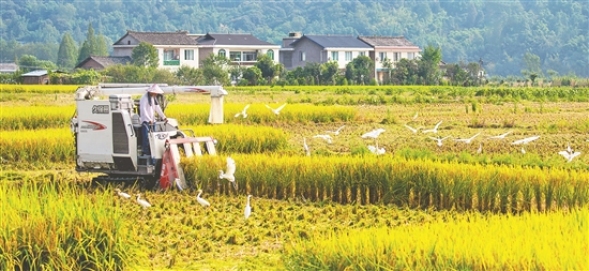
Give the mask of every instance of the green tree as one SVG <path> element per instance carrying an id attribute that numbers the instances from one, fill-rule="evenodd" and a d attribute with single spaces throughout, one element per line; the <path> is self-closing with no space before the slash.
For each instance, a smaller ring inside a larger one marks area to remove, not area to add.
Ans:
<path id="1" fill-rule="evenodd" d="M 132 64 L 136 66 L 149 67 L 156 68 L 159 64 L 159 59 L 158 54 L 156 48 L 152 45 L 148 43 L 144 42 L 140 42 L 132 51 Z"/>
<path id="2" fill-rule="evenodd" d="M 210 54 L 203 62 L 203 64 L 201 68 L 203 76 L 205 79 L 205 84 L 216 85 L 218 84 L 223 85 L 227 85 L 230 83 L 229 74 L 225 69 L 229 62 L 227 58 L 223 56 L 221 56 L 214 54 Z"/>
<path id="3" fill-rule="evenodd" d="M 183 65 L 177 70 L 176 74 L 175 74 L 179 81 L 181 85 L 199 85 L 204 83 L 204 78 L 201 70 Z"/>
<path id="4" fill-rule="evenodd" d="M 44 60 L 38 60 L 35 56 L 29 55 L 23 55 L 17 62 L 21 71 L 21 72 L 25 73 L 30 71 L 39 70 L 44 70 L 51 71 L 56 69 L 57 67 L 53 62 Z"/>
<path id="5" fill-rule="evenodd" d="M 268 82 L 272 82 L 272 80 L 276 75 L 277 68 L 276 65 L 272 59 L 267 55 L 258 55 L 257 62 L 253 65 L 258 68 L 261 72 L 262 77 L 266 79 Z"/>
<path id="6" fill-rule="evenodd" d="M 335 85 L 337 80 L 336 81 L 339 70 L 337 61 L 329 61 L 327 62 L 322 64 L 321 67 L 321 78 L 322 82 L 327 83 L 333 85 Z"/>
<path id="7" fill-rule="evenodd" d="M 358 56 L 351 61 L 346 67 L 346 77 L 349 82 L 356 82 L 356 84 L 364 84 L 368 83 L 371 75 L 374 70 L 374 62 L 367 56 Z"/>
<path id="8" fill-rule="evenodd" d="M 439 83 L 439 65 L 442 59 L 442 55 L 441 48 L 429 45 L 424 48 L 422 53 L 421 58 L 419 62 L 419 75 L 421 79 L 423 84 L 431 85 L 435 85 Z"/>
<path id="9" fill-rule="evenodd" d="M 57 65 L 60 69 L 68 70 L 72 70 L 76 65 L 77 57 L 76 59 L 77 50 L 75 42 L 69 33 L 70 32 L 66 32 L 63 37 L 59 47 Z"/>
<path id="10" fill-rule="evenodd" d="M 254 66 L 249 68 L 248 68 L 243 71 L 243 79 L 247 81 L 249 86 L 250 85 L 258 85 L 260 81 L 264 78 L 262 72 L 258 67 Z"/>
<path id="11" fill-rule="evenodd" d="M 524 69 L 520 72 L 529 79 L 533 85 L 537 77 L 543 77 L 543 75 L 541 67 L 541 62 L 540 57 L 536 55 L 529 52 L 526 52 L 523 57 L 523 63 Z"/>

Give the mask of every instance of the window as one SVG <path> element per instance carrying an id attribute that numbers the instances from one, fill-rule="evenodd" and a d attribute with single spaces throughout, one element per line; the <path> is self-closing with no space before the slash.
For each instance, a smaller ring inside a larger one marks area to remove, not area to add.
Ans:
<path id="1" fill-rule="evenodd" d="M 399 62 L 400 54 L 401 53 L 396 52 L 394 52 L 393 55 L 393 61 L 397 62 L 398 60 Z"/>
<path id="2" fill-rule="evenodd" d="M 338 51 L 335 51 L 331 52 L 331 60 L 336 61 L 340 60 L 339 59 L 339 53 Z"/>
<path id="3" fill-rule="evenodd" d="M 359 52 L 359 56 L 364 56 L 367 54 L 363 51 L 361 52 Z"/>
<path id="4" fill-rule="evenodd" d="M 272 51 L 271 49 L 267 51 L 266 54 L 271 60 L 274 60 L 274 54 L 273 49 Z"/>
<path id="5" fill-rule="evenodd" d="M 351 61 L 352 59 L 352 52 L 350 51 L 346 51 L 345 54 L 345 61 Z"/>
<path id="6" fill-rule="evenodd" d="M 226 51 L 224 49 L 220 49 L 218 52 L 218 56 L 222 57 L 226 57 Z"/>
<path id="7" fill-rule="evenodd" d="M 415 58 L 415 53 L 411 52 L 409 53 L 407 53 L 407 57 L 410 61 L 411 60 Z"/>
<path id="8" fill-rule="evenodd" d="M 379 59 L 380 61 L 384 61 L 387 57 L 387 56 L 386 52 L 379 52 Z"/>
<path id="9" fill-rule="evenodd" d="M 257 53 L 255 52 L 243 52 L 243 61 L 256 61 L 257 57 Z"/>
<path id="10" fill-rule="evenodd" d="M 187 60 L 194 60 L 194 50 L 185 50 L 184 52 L 185 54 L 184 59 Z"/>
<path id="11" fill-rule="evenodd" d="M 306 57 L 305 52 L 301 51 L 300 54 L 300 61 L 306 61 Z"/>
<path id="12" fill-rule="evenodd" d="M 165 51 L 164 49 L 164 60 L 172 60 L 176 59 L 174 57 L 174 52 L 175 51 L 166 49 Z"/>
<path id="13" fill-rule="evenodd" d="M 237 51 L 230 51 L 229 56 L 231 61 L 242 61 L 241 52 L 239 51 L 235 52 Z"/>

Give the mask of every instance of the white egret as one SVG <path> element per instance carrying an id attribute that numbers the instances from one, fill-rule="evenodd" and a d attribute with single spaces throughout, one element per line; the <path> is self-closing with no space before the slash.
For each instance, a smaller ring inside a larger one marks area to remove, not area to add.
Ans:
<path id="1" fill-rule="evenodd" d="M 437 146 L 440 147 L 442 146 L 442 141 L 446 139 L 451 137 L 452 136 L 447 136 L 443 138 L 437 137 L 438 138 L 434 137 L 428 137 L 431 139 L 436 141 L 437 142 Z"/>
<path id="2" fill-rule="evenodd" d="M 183 191 L 184 190 L 182 182 L 180 178 L 175 178 L 175 180 L 174 181 L 176 186 L 179 191 Z"/>
<path id="3" fill-rule="evenodd" d="M 145 209 L 151 207 L 151 204 L 147 201 L 145 199 L 141 199 L 141 194 L 136 194 L 137 200 L 136 198 L 137 203 L 143 207 Z"/>
<path id="4" fill-rule="evenodd" d="M 463 142 L 467 144 L 470 144 L 474 138 L 475 138 L 481 134 L 481 132 L 478 133 L 473 136 L 469 138 L 460 138 L 454 140 L 456 141 Z"/>
<path id="5" fill-rule="evenodd" d="M 362 135 L 361 137 L 364 138 L 371 138 L 375 139 L 378 138 L 379 135 L 385 131 L 385 129 L 379 128 L 380 129 L 375 129 Z"/>
<path id="6" fill-rule="evenodd" d="M 512 144 L 513 145 L 527 144 L 532 141 L 536 140 L 541 137 L 539 136 L 534 136 L 530 137 L 514 141 Z"/>
<path id="7" fill-rule="evenodd" d="M 325 140 L 328 144 L 332 144 L 332 137 L 329 135 L 316 135 L 312 137 L 315 138 L 320 138 Z"/>
<path id="8" fill-rule="evenodd" d="M 480 154 L 482 153 L 483 149 L 482 143 L 480 143 L 479 146 L 478 150 L 477 148 L 477 153 Z"/>
<path id="9" fill-rule="evenodd" d="M 386 153 L 384 152 L 386 152 L 384 148 L 378 148 L 374 146 L 370 145 L 368 145 L 367 148 L 373 153 L 377 155 L 381 155 Z"/>
<path id="10" fill-rule="evenodd" d="M 339 135 L 341 131 L 345 126 L 346 125 L 343 125 L 341 126 L 337 129 L 334 131 L 327 131 L 328 133 L 332 133 L 337 136 L 338 135 Z"/>
<path id="11" fill-rule="evenodd" d="M 115 190 L 119 196 L 126 199 L 130 199 L 131 197 L 130 195 L 126 193 L 121 191 L 121 190 L 117 188 L 116 190 L 115 188 Z"/>
<path id="12" fill-rule="evenodd" d="M 202 198 L 201 197 L 202 191 L 203 193 L 202 189 L 199 189 L 198 192 L 196 199 L 199 204 L 204 207 L 209 207 L 210 205 L 210 203 L 206 200 Z"/>
<path id="13" fill-rule="evenodd" d="M 565 150 L 558 152 L 561 155 L 568 160 L 567 161 L 567 162 L 571 162 L 573 159 L 581 154 L 582 153 L 578 151 L 574 151 L 570 146 L 570 144 L 569 144 L 566 150 Z"/>
<path id="14" fill-rule="evenodd" d="M 304 136 L 303 141 L 303 146 L 306 156 L 310 156 L 311 152 L 310 154 L 310 151 L 309 147 L 306 142 L 306 138 Z"/>
<path id="15" fill-rule="evenodd" d="M 418 112 L 415 112 L 415 113 L 412 119 L 415 120 L 416 120 L 418 116 Z"/>
<path id="16" fill-rule="evenodd" d="M 442 122 L 443 121 L 439 121 L 434 127 L 435 128 L 424 130 L 423 129 L 422 133 L 437 133 L 439 127 Z"/>
<path id="17" fill-rule="evenodd" d="M 235 161 L 231 157 L 227 157 L 227 165 L 225 173 L 223 170 L 219 170 L 220 175 L 219 176 L 220 179 L 227 179 L 232 184 L 233 188 L 237 191 L 238 188 L 235 179 L 234 174 L 236 169 L 236 165 Z"/>
<path id="18" fill-rule="evenodd" d="M 265 106 L 269 109 L 272 110 L 273 113 L 277 115 L 279 115 L 281 110 L 284 108 L 287 103 L 285 103 L 279 107 L 275 109 L 266 104 Z"/>
<path id="19" fill-rule="evenodd" d="M 247 104 L 243 109 L 242 111 L 236 114 L 235 113 L 235 117 L 239 117 L 240 115 L 244 118 L 247 118 L 247 112 L 246 112 L 247 110 L 250 106 L 250 104 Z"/>
<path id="20" fill-rule="evenodd" d="M 247 198 L 246 207 L 245 205 L 244 214 L 245 219 L 248 219 L 250 217 L 251 213 L 250 199 L 252 196 L 253 195 L 248 195 Z"/>
<path id="21" fill-rule="evenodd" d="M 503 139 L 508 135 L 512 133 L 514 131 L 509 131 L 505 133 L 500 135 L 492 136 L 486 138 L 490 139 Z"/>
<path id="22" fill-rule="evenodd" d="M 406 124 L 404 126 L 408 129 L 413 133 L 415 134 L 422 128 L 414 128 Z"/>

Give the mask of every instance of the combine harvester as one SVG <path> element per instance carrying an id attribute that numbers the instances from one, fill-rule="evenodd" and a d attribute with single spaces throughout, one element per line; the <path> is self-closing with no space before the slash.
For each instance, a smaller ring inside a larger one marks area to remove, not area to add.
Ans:
<path id="1" fill-rule="evenodd" d="M 159 184 L 159 188 L 166 189 L 174 186 L 181 190 L 187 188 L 186 182 L 182 169 L 179 164 L 181 155 L 188 157 L 205 154 L 216 155 L 215 140 L 210 136 L 195 136 L 193 131 L 184 131 L 179 128 L 177 120 L 168 117 L 167 122 L 159 121 L 155 122 L 155 131 L 149 132 L 149 142 L 151 150 L 151 156 L 141 154 L 141 147 L 142 138 L 139 110 L 139 100 L 133 100 L 132 95 L 143 95 L 150 85 L 129 84 L 125 85 L 112 85 L 86 86 L 78 88 L 75 94 L 76 104 L 76 112 L 71 121 L 71 129 L 74 135 L 75 147 L 76 171 L 82 172 L 105 173 L 93 180 L 110 182 L 133 181 L 139 180 L 149 187 L 153 187 Z M 209 94 L 212 98 L 225 96 L 227 92 L 220 86 L 169 86 L 159 84 L 160 88 L 167 94 L 196 93 Z M 164 111 L 166 103 L 164 95 L 159 95 L 158 99 Z"/>

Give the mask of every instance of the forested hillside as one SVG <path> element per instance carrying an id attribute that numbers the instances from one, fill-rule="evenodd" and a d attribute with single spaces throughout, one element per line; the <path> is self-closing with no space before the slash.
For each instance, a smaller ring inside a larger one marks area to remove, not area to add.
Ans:
<path id="1" fill-rule="evenodd" d="M 334 34 L 404 36 L 422 48 L 428 45 L 439 46 L 442 50 L 443 60 L 450 63 L 483 61 L 489 75 L 520 75 L 525 66 L 523 59 L 525 52 L 539 56 L 543 74 L 572 74 L 585 77 L 589 76 L 589 5 L 586 0 L 557 0 L 541 1 L 519 0 L 507 1 L 491 0 L 487 1 L 479 0 L 410 1 L 396 0 L 303 1 L 295 0 L 217 0 L 213 1 L 157 0 L 134 1 L 118 0 L 0 0 L 0 61 L 11 61 L 25 53 L 55 62 L 60 41 L 67 31 L 80 46 L 84 39 L 90 22 L 97 33 L 106 36 L 110 45 L 129 30 L 142 31 L 166 31 L 187 30 L 192 33 L 221 32 L 249 32 L 263 40 L 278 44 L 289 32 L 298 31 L 308 34 Z"/>

